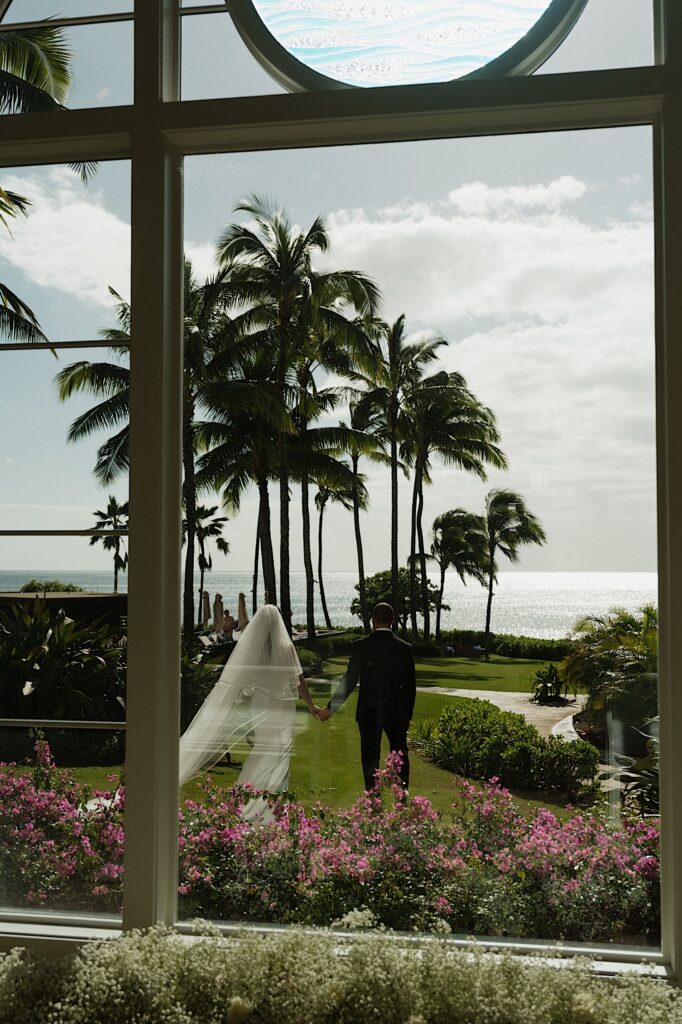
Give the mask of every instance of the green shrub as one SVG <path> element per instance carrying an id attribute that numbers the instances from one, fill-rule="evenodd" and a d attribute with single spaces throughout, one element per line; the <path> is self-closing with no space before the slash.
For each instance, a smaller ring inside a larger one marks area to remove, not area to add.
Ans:
<path id="1" fill-rule="evenodd" d="M 19 593 L 58 592 L 69 593 L 84 592 L 84 588 L 76 584 L 65 582 L 57 579 L 49 580 L 40 580 L 35 578 L 24 583 L 20 589 Z"/>
<path id="2" fill-rule="evenodd" d="M 450 701 L 435 727 L 423 728 L 414 736 L 415 745 L 428 757 L 441 767 L 469 778 L 483 780 L 498 778 L 504 785 L 520 789 L 566 792 L 572 800 L 587 787 L 591 793 L 598 766 L 598 751 L 584 740 L 569 743 L 556 737 L 545 738 L 520 714 L 502 711 L 489 702 L 478 699 L 462 699 Z"/>
<path id="3" fill-rule="evenodd" d="M 488 652 L 511 658 L 527 658 L 533 660 L 560 660 L 568 654 L 572 643 L 567 639 L 552 639 L 510 635 L 512 634 L 491 634 L 488 643 Z M 483 631 L 469 630 L 452 630 L 441 632 L 441 645 L 462 645 L 473 647 L 484 645 L 485 635 Z"/>
<path id="4" fill-rule="evenodd" d="M 309 649 L 298 644 L 296 650 L 301 666 L 305 673 L 315 674 L 321 672 L 322 668 L 322 658 L 320 653 Z"/>
<path id="5" fill-rule="evenodd" d="M 424 658 L 437 658 L 442 657 L 442 649 L 440 645 L 434 642 L 429 642 L 417 641 L 412 644 L 413 653 L 415 657 Z"/>

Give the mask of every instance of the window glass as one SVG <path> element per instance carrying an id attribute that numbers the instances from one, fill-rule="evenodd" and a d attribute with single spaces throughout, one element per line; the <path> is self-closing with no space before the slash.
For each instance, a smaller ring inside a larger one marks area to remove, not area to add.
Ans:
<path id="1" fill-rule="evenodd" d="M 451 12 L 449 5 L 427 4 L 426 23 L 411 5 L 410 17 L 419 19 L 418 29 L 402 20 L 396 26 L 377 15 L 379 5 L 342 4 L 343 18 L 335 22 L 326 5 L 284 5 L 278 0 L 265 0 L 256 6 L 282 43 L 290 40 L 291 52 L 316 72 L 364 86 L 407 81 L 408 67 L 420 80 L 444 81 L 472 71 L 484 60 L 489 51 L 482 52 L 480 33 L 467 18 L 466 32 L 475 34 L 477 45 L 456 57 L 462 32 L 448 29 Z M 652 6 L 645 0 L 589 0 L 576 25 L 554 55 L 541 67 L 541 73 L 600 69 L 651 64 L 653 57 Z M 265 71 L 240 38 L 228 13 L 183 17 L 183 97 L 187 99 L 277 93 L 284 88 Z M 488 39 L 490 53 L 517 41 L 507 19 L 526 19 L 546 6 L 541 0 L 531 4 L 501 4 L 478 6 L 473 17 L 485 20 L 490 15 L 504 19 L 505 32 L 492 32 Z M 378 49 L 363 51 L 353 33 L 364 34 L 377 16 Z M 423 44 L 429 59 L 420 59 L 416 49 Z M 407 36 L 393 37 L 405 30 Z M 351 18 L 351 6 L 358 17 Z"/>
<path id="2" fill-rule="evenodd" d="M 0 537 L 0 816 L 0 907 L 13 910 L 73 912 L 87 917 L 120 914 L 123 855 L 123 769 L 125 758 L 126 649 L 127 598 L 125 592 L 113 593 L 113 548 L 107 552 L 107 570 L 74 570 L 75 565 L 97 564 L 97 557 L 88 559 L 87 539 L 31 538 L 30 542 Z M 118 554 L 123 559 L 128 547 L 123 537 Z"/>
<path id="3" fill-rule="evenodd" d="M 642 776 L 642 760 L 656 755 L 656 509 L 651 136 L 646 129 L 191 158 L 186 162 L 185 247 L 193 266 L 195 298 L 221 258 L 244 264 L 219 302 L 201 362 L 186 363 L 188 390 L 195 394 L 195 456 L 185 467 L 199 490 L 187 589 L 196 636 L 182 690 L 180 916 L 348 926 L 657 946 L 659 941 L 657 794 Z M 391 599 L 391 424 L 398 441 L 398 631 L 415 647 L 417 692 L 412 710 L 409 671 L 388 634 L 352 646 L 363 634 L 357 534 L 362 540 L 367 608 Z M 315 308 L 295 307 L 288 331 L 280 335 L 270 246 L 294 242 L 322 215 L 310 240 Z M 379 371 L 390 344 L 425 346 L 419 386 L 406 374 L 393 421 Z M 270 598 L 290 620 L 306 686 L 296 687 L 297 669 Z M 404 755 L 407 721 L 410 771 L 388 758 L 388 740 Z M 288 529 L 279 504 L 284 472 L 291 488 Z M 381 790 L 362 795 L 378 758 Z M 242 784 L 277 794 L 260 803 Z M 287 427 L 277 425 L 277 402 L 287 405 Z M 289 367 L 288 389 L 281 389 L 280 355 Z M 342 703 L 344 677 L 360 686 Z M 281 550 L 290 555 L 288 599 Z M 371 311 L 382 319 L 377 327 L 357 319 Z M 360 392 L 348 403 L 348 379 Z"/>
<path id="4" fill-rule="evenodd" d="M 7 69 L 18 76 L 18 88 L 4 98 L 0 110 L 4 113 L 27 112 L 51 109 L 55 103 L 72 108 L 120 105 L 132 102 L 133 78 L 133 21 L 123 21 L 103 24 L 46 28 L 39 42 L 41 63 L 36 73 L 28 72 L 23 64 L 10 65 Z M 34 12 L 22 14 L 12 6 L 4 19 L 4 23 L 36 21 L 44 17 L 55 17 L 66 12 L 52 4 L 45 4 L 45 13 Z M 24 27 L 16 30 L 12 36 L 32 48 L 37 44 L 31 37 L 33 29 Z M 79 10 L 71 13 L 81 15 L 100 12 Z M 6 34 L 0 25 L 0 48 Z M 42 73 L 43 66 L 50 72 L 46 77 Z"/>
<path id="5" fill-rule="evenodd" d="M 133 8 L 133 0 L 12 0 L 2 20 L 7 23 L 13 23 L 27 21 L 37 21 L 48 18 L 83 17 L 132 12 Z"/>

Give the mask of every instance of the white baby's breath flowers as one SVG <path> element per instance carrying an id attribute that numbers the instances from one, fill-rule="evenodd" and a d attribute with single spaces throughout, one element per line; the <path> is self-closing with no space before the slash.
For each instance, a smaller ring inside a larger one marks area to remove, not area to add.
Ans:
<path id="1" fill-rule="evenodd" d="M 371 1020 L 373 1024 L 430 1024 L 434 1021 L 463 1024 L 503 1021 L 507 1024 L 668 1024 L 682 1024 L 682 992 L 652 977 L 636 974 L 606 982 L 595 976 L 589 961 L 576 961 L 560 968 L 543 959 L 498 953 L 493 956 L 476 947 L 456 951 L 441 943 L 426 943 L 415 952 L 413 941 L 366 930 L 352 936 L 322 930 L 305 933 L 296 930 L 270 935 L 244 931 L 228 938 L 199 925 L 200 937 L 187 941 L 165 927 L 130 934 L 84 947 L 71 961 L 42 961 L 15 950 L 0 957 L 0 1024 L 177 1024 L 232 1024 L 254 1020 L 261 1024 L 352 1024 Z M 367 908 L 358 909 L 351 919 L 369 923 Z"/>
<path id="2" fill-rule="evenodd" d="M 344 915 L 340 918 L 332 922 L 332 928 L 353 929 L 374 929 L 378 927 L 380 923 L 372 911 L 367 908 L 355 908 Z"/>
<path id="3" fill-rule="evenodd" d="M 451 934 L 452 930 L 451 926 L 446 920 L 439 918 L 431 926 L 430 930 L 434 935 L 447 936 Z"/>

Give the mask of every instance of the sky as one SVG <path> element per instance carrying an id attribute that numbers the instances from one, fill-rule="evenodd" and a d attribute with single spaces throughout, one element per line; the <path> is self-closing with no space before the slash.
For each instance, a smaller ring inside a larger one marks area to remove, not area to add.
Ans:
<path id="1" fill-rule="evenodd" d="M 508 486 L 521 492 L 549 535 L 546 547 L 526 549 L 519 567 L 524 570 L 654 571 L 655 567 L 654 317 L 651 140 L 649 129 L 632 129 L 202 157 L 186 160 L 185 247 L 200 274 L 212 270 L 214 244 L 240 197 L 253 190 L 273 196 L 303 228 L 320 212 L 327 216 L 333 246 L 319 266 L 361 269 L 375 278 L 383 293 L 382 315 L 390 322 L 405 312 L 410 333 L 435 332 L 449 341 L 441 360 L 446 369 L 460 371 L 478 398 L 495 411 L 510 471 L 492 472 L 484 483 L 438 466 L 426 495 L 425 524 L 450 507 L 480 511 L 490 486 Z M 90 339 L 115 320 L 108 285 L 129 296 L 129 164 L 104 164 L 87 188 L 66 168 L 5 169 L 1 184 L 31 197 L 31 214 L 0 239 L 0 278 L 28 301 L 53 339 Z M 0 413 L 0 526 L 7 528 L 86 528 L 108 497 L 91 476 L 97 439 L 66 445 L 68 425 L 91 400 L 57 401 L 53 380 L 56 370 L 77 359 L 102 358 L 102 352 L 3 354 Z M 642 0 L 591 0 L 577 28 L 541 73 L 649 63 L 651 59 L 650 4 Z M 183 40 L 183 97 L 280 92 L 261 70 L 221 14 L 186 18 Z M 73 30 L 77 78 L 74 107 L 130 101 L 130 31 L 126 26 Z M 0 539 L 0 569 L 109 568 L 110 557 L 82 540 Z M 371 510 L 362 521 L 369 570 L 389 565 L 389 483 L 386 471 L 367 471 Z M 227 526 L 232 555 L 215 557 L 216 569 L 247 570 L 252 562 L 256 505 L 254 494 Z M 351 569 L 354 557 L 352 518 L 340 509 L 327 512 L 327 571 Z M 409 484 L 401 484 L 401 555 L 407 556 Z M 298 494 L 293 492 L 293 565 L 301 568 Z M 81 4 L 40 0 L 46 14 L 82 10 Z M 37 7 L 36 0 L 15 0 L 14 19 Z M 90 9 L 125 9 L 126 3 L 106 2 Z M 125 481 L 110 490 L 124 501 Z"/>

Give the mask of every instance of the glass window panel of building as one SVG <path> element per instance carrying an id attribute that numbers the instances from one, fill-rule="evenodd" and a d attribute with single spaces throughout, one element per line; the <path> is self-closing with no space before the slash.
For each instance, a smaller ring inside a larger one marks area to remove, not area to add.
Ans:
<path id="1" fill-rule="evenodd" d="M 0 536 L 0 794 L 0 909 L 33 913 L 53 912 L 100 918 L 121 914 L 124 836 L 123 777 L 125 758 L 126 644 L 126 594 L 113 592 L 113 560 L 117 552 L 127 570 L 127 537 L 120 537 L 120 551 L 104 550 L 105 558 L 88 556 L 88 538 L 37 537 L 27 538 Z M 100 563 L 104 571 L 75 567 Z M 100 537 L 99 549 L 113 537 Z"/>
<path id="2" fill-rule="evenodd" d="M 56 103 L 71 108 L 104 107 L 131 103 L 133 87 L 133 23 L 131 19 L 94 24 L 51 26 L 40 40 L 41 60 L 50 73 L 44 80 L 39 75 L 33 81 L 25 66 L 17 66 L 16 71 L 21 82 L 28 78 L 28 85 L 1 108 L 3 113 L 28 112 L 49 109 Z M 20 41 L 22 36 L 28 38 L 33 25 L 39 25 L 46 18 L 95 17 L 111 14 L 126 14 L 132 11 L 132 3 L 79 4 L 63 5 L 47 2 L 41 4 L 15 1 L 5 10 L 0 26 L 0 47 L 8 30 Z M 12 23 L 21 27 L 11 30 Z M 33 38 L 30 46 L 36 46 Z"/>
<path id="3" fill-rule="evenodd" d="M 212 275 L 255 210 L 237 207 L 249 193 L 268 198 L 261 222 L 286 214 L 291 239 L 323 215 L 330 249 L 311 252 L 314 272 L 354 271 L 372 280 L 381 292 L 379 345 L 393 329 L 408 343 L 444 339 L 419 374 L 444 385 L 443 395 L 403 397 L 399 445 L 399 566 L 410 599 L 411 521 L 415 483 L 431 593 L 427 637 L 423 614 L 417 614 L 417 695 L 409 733 L 409 798 L 404 805 L 397 777 L 384 779 L 382 800 L 365 796 L 355 692 L 326 722 L 312 716 L 291 672 L 287 711 L 273 690 L 270 709 L 260 706 L 269 683 L 257 655 L 246 672 L 238 667 L 240 645 L 260 637 L 268 573 L 262 498 L 268 488 L 276 599 L 282 608 L 278 435 L 263 403 L 242 406 L 233 380 L 267 389 L 276 378 L 278 348 L 272 331 L 221 380 L 219 371 L 195 417 L 206 424 L 195 463 L 204 484 L 200 504 L 229 519 L 218 530 L 231 547 L 226 559 L 209 540 L 213 567 L 191 581 L 197 624 L 199 587 L 207 591 L 194 679 L 183 679 L 183 731 L 196 712 L 195 726 L 181 742 L 181 766 L 228 751 L 207 774 L 183 775 L 180 865 L 180 917 L 323 924 L 379 922 L 396 929 L 658 946 L 657 804 L 653 787 L 624 784 L 617 771 L 656 750 L 656 505 L 651 134 L 646 128 L 603 131 L 187 158 L 185 246 L 198 283 Z M 291 607 L 294 635 L 313 704 L 324 709 L 342 681 L 355 637 L 362 632 L 352 485 L 352 440 L 322 434 L 351 419 L 345 385 L 366 391 L 377 385 L 337 320 L 300 318 L 289 350 L 291 380 L 321 403 L 302 418 L 301 391 L 286 395 L 295 430 L 289 438 Z M 391 491 L 380 405 L 362 428 L 368 448 L 358 459 L 368 507 L 359 512 L 369 604 L 391 597 Z M 233 786 L 267 777 L 279 791 L 259 829 L 250 820 L 260 807 Z M 502 522 L 508 539 L 496 552 L 488 637 L 485 632 L 491 565 L 475 546 Z M 318 654 L 309 651 L 304 530 L 309 532 Z M 515 760 L 492 740 L 508 712 L 525 754 Z M 240 593 L 251 624 L 216 630 L 215 594 L 236 620 Z M 309 475 L 309 527 L 302 521 L 302 475 Z M 414 641 L 409 609 L 400 605 L 400 632 Z M 235 317 L 258 300 L 234 303 L 234 291 L 225 309 Z M 359 310 L 339 300 L 332 310 L 350 320 Z M 483 439 L 470 463 L 461 448 Z M 430 434 L 430 415 L 451 423 Z M 317 433 L 306 453 L 304 427 Z M 222 732 L 210 756 L 210 729 Z M 344 372 L 343 358 L 365 381 Z M 257 316 L 245 332 L 264 328 Z"/>
<path id="4" fill-rule="evenodd" d="M 323 4 L 312 10 L 308 4 L 293 9 L 279 0 L 264 0 L 253 5 L 273 38 L 308 69 L 331 79 L 361 87 L 448 81 L 479 70 L 522 38 L 549 5 L 543 0 L 520 7 L 514 4 L 484 5 L 476 21 L 467 20 L 467 36 L 456 23 L 449 4 L 424 0 L 424 12 L 413 13 L 414 22 L 384 14 L 375 15 L 353 0 L 337 5 L 332 13 Z M 228 12 L 182 17 L 183 49 L 183 98 L 188 99 L 279 93 L 283 91 L 245 46 Z M 554 55 L 540 69 L 541 74 L 645 65 L 653 61 L 652 5 L 644 0 L 589 0 L 576 25 Z M 317 87 L 324 88 L 324 78 Z"/>

